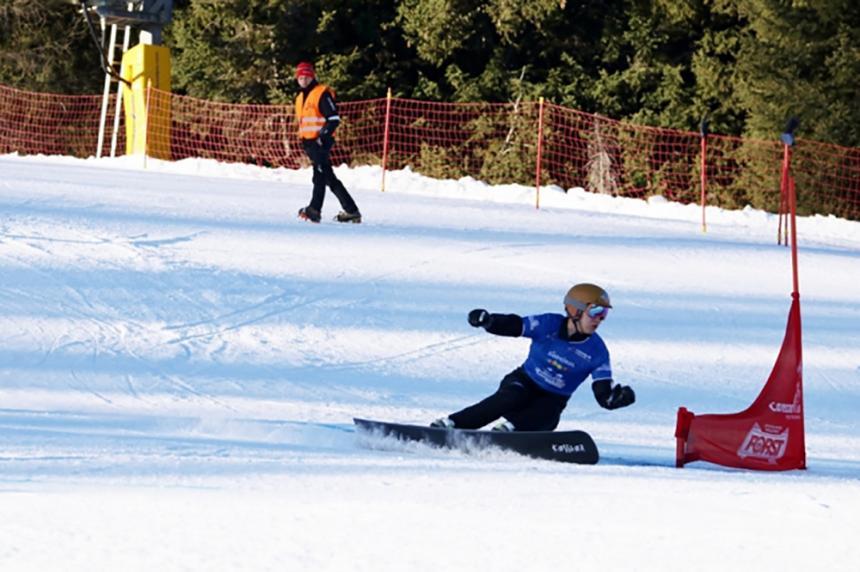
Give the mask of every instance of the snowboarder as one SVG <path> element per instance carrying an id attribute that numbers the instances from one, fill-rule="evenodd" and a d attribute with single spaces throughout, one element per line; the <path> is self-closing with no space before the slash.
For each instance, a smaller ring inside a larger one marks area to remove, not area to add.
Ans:
<path id="1" fill-rule="evenodd" d="M 592 381 L 592 389 L 597 402 L 606 409 L 615 409 L 633 404 L 636 396 L 630 387 L 613 382 L 608 349 L 596 331 L 612 307 L 607 292 L 596 284 L 582 283 L 571 287 L 564 299 L 565 315 L 552 313 L 522 317 L 515 314 L 492 314 L 483 309 L 472 310 L 467 318 L 471 326 L 483 328 L 494 335 L 532 338 L 529 354 L 522 366 L 505 376 L 494 394 L 475 404 L 431 423 L 431 427 L 477 429 L 502 418 L 506 419 L 492 428 L 499 431 L 550 431 L 555 429 L 571 395 L 590 374 Z"/>
<path id="2" fill-rule="evenodd" d="M 316 223 L 320 222 L 326 187 L 330 187 L 340 203 L 343 210 L 334 219 L 339 222 L 361 223 L 361 214 L 353 199 L 343 184 L 335 175 L 331 164 L 330 153 L 334 143 L 334 132 L 341 121 L 337 111 L 334 92 L 328 87 L 317 82 L 313 65 L 308 62 L 302 62 L 297 65 L 296 80 L 300 89 L 295 101 L 295 112 L 304 149 L 313 166 L 313 186 L 312 197 L 309 205 L 300 209 L 298 214 L 300 218 Z"/>

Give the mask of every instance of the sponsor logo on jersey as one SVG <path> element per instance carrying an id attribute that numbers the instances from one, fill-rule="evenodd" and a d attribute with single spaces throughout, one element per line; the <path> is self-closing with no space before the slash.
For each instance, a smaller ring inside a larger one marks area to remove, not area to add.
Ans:
<path id="1" fill-rule="evenodd" d="M 561 363 L 570 368 L 575 368 L 576 364 L 567 358 L 559 354 L 555 350 L 550 350 L 547 355 L 551 359 L 550 363 L 555 362 Z"/>
<path id="2" fill-rule="evenodd" d="M 587 361 L 591 361 L 592 357 L 591 355 L 579 349 L 575 349 L 574 351 L 576 355 L 582 358 Z"/>
<path id="3" fill-rule="evenodd" d="M 789 436 L 789 427 L 765 425 L 764 430 L 758 423 L 754 423 L 737 452 L 738 456 L 743 459 L 750 458 L 763 460 L 774 465 L 786 452 Z"/>
<path id="4" fill-rule="evenodd" d="M 538 370 L 537 372 L 541 379 L 547 384 L 557 388 L 561 389 L 565 387 L 565 382 L 563 377 L 559 374 L 553 374 L 549 372 L 542 370 Z"/>

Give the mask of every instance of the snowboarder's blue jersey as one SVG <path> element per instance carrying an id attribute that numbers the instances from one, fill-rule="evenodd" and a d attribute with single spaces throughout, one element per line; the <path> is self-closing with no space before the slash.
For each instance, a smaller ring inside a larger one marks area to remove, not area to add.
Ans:
<path id="1" fill-rule="evenodd" d="M 609 354 L 604 342 L 597 333 L 593 333 L 586 340 L 577 342 L 564 339 L 561 334 L 566 317 L 559 314 L 542 314 L 523 317 L 523 336 L 532 339 L 528 357 L 523 365 L 524 370 L 532 380 L 544 389 L 553 393 L 570 396 L 590 374 L 593 381 L 612 378 Z"/>

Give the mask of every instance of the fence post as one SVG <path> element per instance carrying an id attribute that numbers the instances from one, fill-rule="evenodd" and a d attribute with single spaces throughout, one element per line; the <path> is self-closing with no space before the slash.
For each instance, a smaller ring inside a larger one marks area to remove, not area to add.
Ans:
<path id="1" fill-rule="evenodd" d="M 152 78 L 147 78 L 146 95 L 144 107 L 144 125 L 143 130 L 144 134 L 143 139 L 143 168 L 147 169 L 147 156 L 149 152 L 149 134 L 151 106 Z"/>
<path id="2" fill-rule="evenodd" d="M 707 139 L 709 134 L 708 120 L 703 118 L 700 128 L 700 145 L 701 149 L 700 166 L 701 205 L 702 209 L 702 232 L 707 233 L 706 220 L 706 183 L 707 179 L 706 168 Z"/>
<path id="3" fill-rule="evenodd" d="M 541 172 L 542 156 L 542 140 L 543 126 L 544 104 L 544 98 L 542 95 L 539 99 L 539 112 L 537 136 L 536 165 L 536 209 L 539 209 L 540 195 Z"/>
<path id="4" fill-rule="evenodd" d="M 382 157 L 382 175 L 381 192 L 385 192 L 385 179 L 387 163 L 387 158 L 389 142 L 390 114 L 392 95 L 390 86 L 387 91 L 386 102 L 386 107 L 384 129 L 383 154 Z"/>

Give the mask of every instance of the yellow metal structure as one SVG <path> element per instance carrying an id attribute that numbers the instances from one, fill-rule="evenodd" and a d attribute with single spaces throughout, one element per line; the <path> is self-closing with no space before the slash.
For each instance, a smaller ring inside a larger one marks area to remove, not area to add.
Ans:
<path id="1" fill-rule="evenodd" d="M 162 159 L 170 159 L 170 107 L 168 94 L 171 88 L 171 66 L 169 49 L 163 45 L 138 44 L 125 53 L 122 60 L 122 76 L 131 86 L 123 84 L 123 99 L 126 122 L 126 154 L 143 154 L 150 157 Z"/>

